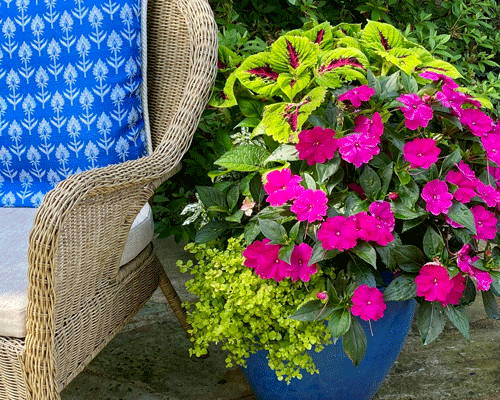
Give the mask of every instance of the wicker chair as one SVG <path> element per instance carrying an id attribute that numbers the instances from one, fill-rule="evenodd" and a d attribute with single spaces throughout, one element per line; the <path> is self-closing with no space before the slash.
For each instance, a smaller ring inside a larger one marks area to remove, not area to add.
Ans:
<path id="1" fill-rule="evenodd" d="M 24 339 L 0 337 L 0 400 L 26 399 L 47 400 L 59 399 L 62 390 L 119 331 L 150 297 L 159 285 L 187 331 L 179 300 L 150 244 L 133 260 L 120 267 L 120 261 L 129 229 L 136 216 L 160 184 L 178 171 L 181 158 L 188 148 L 202 112 L 208 100 L 216 71 L 217 59 L 217 31 L 212 12 L 206 0 L 148 0 L 148 89 L 150 122 L 154 152 L 147 157 L 71 176 L 47 194 L 36 214 L 29 241 L 28 262 L 28 305 L 26 311 L 26 335 Z"/>

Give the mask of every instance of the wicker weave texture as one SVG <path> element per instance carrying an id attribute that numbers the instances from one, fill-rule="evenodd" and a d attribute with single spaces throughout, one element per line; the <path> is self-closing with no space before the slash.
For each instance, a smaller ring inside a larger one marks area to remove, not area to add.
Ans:
<path id="1" fill-rule="evenodd" d="M 212 12 L 206 0 L 148 0 L 148 98 L 154 153 L 147 157 L 71 176 L 57 185 L 45 198 L 36 215 L 30 238 L 28 280 L 27 334 L 25 340 L 0 337 L 0 400 L 55 400 L 60 398 L 59 393 L 112 338 L 139 309 L 157 287 L 161 266 L 150 245 L 126 269 L 132 272 L 124 279 L 118 280 L 119 263 L 129 229 L 135 217 L 160 184 L 177 171 L 180 160 L 189 147 L 202 112 L 209 98 L 216 72 L 217 58 L 217 31 Z"/>

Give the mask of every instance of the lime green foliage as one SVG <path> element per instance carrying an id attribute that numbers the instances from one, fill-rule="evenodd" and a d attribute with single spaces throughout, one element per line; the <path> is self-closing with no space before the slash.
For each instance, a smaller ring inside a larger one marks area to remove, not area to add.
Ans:
<path id="1" fill-rule="evenodd" d="M 186 250 L 195 254 L 198 264 L 177 262 L 183 272 L 189 270 L 195 277 L 186 284 L 189 291 L 199 297 L 199 301 L 193 304 L 186 304 L 188 311 L 188 320 L 193 326 L 193 348 L 190 352 L 198 356 L 205 354 L 210 343 L 222 343 L 223 349 L 228 350 L 227 364 L 230 368 L 233 364 L 244 365 L 246 357 L 257 350 L 262 349 L 269 351 L 269 366 L 276 371 L 279 380 L 284 378 L 288 381 L 293 377 L 301 377 L 300 369 L 306 369 L 310 374 L 318 371 L 306 350 L 313 348 L 317 351 L 321 351 L 325 344 L 331 342 L 329 332 L 324 326 L 323 321 L 304 322 L 288 318 L 303 303 L 314 298 L 317 292 L 325 290 L 325 274 L 320 272 L 312 276 L 311 281 L 307 283 L 308 292 L 303 282 L 264 280 L 256 276 L 252 270 L 243 265 L 244 259 L 242 255 L 244 248 L 242 236 L 235 238 L 230 238 L 224 251 L 212 243 L 197 245 L 191 243 L 186 246 Z"/>

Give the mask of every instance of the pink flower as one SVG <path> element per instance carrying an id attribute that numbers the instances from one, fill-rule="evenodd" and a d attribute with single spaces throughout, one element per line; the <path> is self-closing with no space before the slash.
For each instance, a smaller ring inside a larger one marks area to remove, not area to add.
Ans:
<path id="1" fill-rule="evenodd" d="M 465 278 L 460 274 L 458 274 L 451 279 L 452 286 L 449 293 L 447 295 L 445 301 L 441 303 L 445 308 L 447 304 L 458 305 L 462 296 L 463 292 L 465 288 Z"/>
<path id="2" fill-rule="evenodd" d="M 498 187 L 498 182 L 500 182 L 500 167 L 496 167 L 489 166 L 487 169 L 489 173 L 493 178 L 497 184 Z"/>
<path id="3" fill-rule="evenodd" d="M 271 171 L 266 176 L 267 182 L 264 186 L 264 188 L 269 195 L 266 200 L 274 207 L 283 205 L 288 201 L 294 199 L 304 188 L 298 184 L 303 179 L 297 175 L 291 175 L 290 169 L 284 168 L 285 169 Z"/>
<path id="4" fill-rule="evenodd" d="M 373 157 L 375 155 L 379 154 L 380 150 L 378 146 L 380 140 L 374 137 L 368 136 L 364 134 L 352 134 L 350 135 L 339 139 L 339 149 L 342 159 L 353 164 L 358 168 L 363 164 L 369 162 Z"/>
<path id="5" fill-rule="evenodd" d="M 441 213 L 446 214 L 452 205 L 452 201 L 453 195 L 448 192 L 448 187 L 446 182 L 435 179 L 435 180 L 428 182 L 424 187 L 422 191 L 421 196 L 426 202 L 426 210 L 434 215 L 438 215 Z"/>
<path id="6" fill-rule="evenodd" d="M 417 95 L 413 93 L 401 95 L 397 100 L 406 105 L 406 107 L 400 107 L 400 109 L 403 113 L 405 118 L 405 124 L 407 128 L 411 130 L 415 130 L 419 127 L 427 127 L 429 121 L 432 119 L 433 115 L 432 108 L 427 104 Z"/>
<path id="7" fill-rule="evenodd" d="M 417 296 L 423 297 L 428 301 L 439 301 L 443 304 L 447 302 L 447 295 L 451 292 L 454 285 L 449 276 L 447 269 L 437 262 L 431 262 L 426 264 L 420 269 L 419 274 L 415 279 L 415 282 L 417 286 Z"/>
<path id="8" fill-rule="evenodd" d="M 243 213 L 247 216 L 251 216 L 254 208 L 256 204 L 256 202 L 252 201 L 247 197 L 243 200 L 243 203 L 240 209 L 245 212 Z"/>
<path id="9" fill-rule="evenodd" d="M 465 103 L 469 103 L 477 107 L 481 107 L 481 103 L 475 100 L 470 96 L 464 93 L 455 90 L 447 85 L 443 85 L 441 92 L 436 92 L 436 99 L 441 102 L 443 106 L 453 109 L 452 110 L 459 118 L 462 114 L 463 110 L 461 106 Z"/>
<path id="10" fill-rule="evenodd" d="M 326 291 L 321 291 L 323 292 L 318 292 L 316 295 L 318 299 L 323 300 L 328 300 L 329 297 Z"/>
<path id="11" fill-rule="evenodd" d="M 317 265 L 316 263 L 309 266 L 308 265 L 312 253 L 312 249 L 307 243 L 302 243 L 295 247 L 292 253 L 291 258 L 291 270 L 289 275 L 294 283 L 299 279 L 304 282 L 308 282 L 313 274 L 317 272 Z"/>
<path id="12" fill-rule="evenodd" d="M 303 160 L 307 160 L 308 165 L 313 165 L 317 163 L 323 164 L 328 159 L 332 159 L 338 146 L 337 140 L 335 137 L 335 131 L 331 129 L 324 129 L 320 127 L 316 127 L 310 130 L 304 130 L 299 133 L 299 142 L 295 146 L 299 153 L 299 159 Z"/>
<path id="13" fill-rule="evenodd" d="M 347 219 L 342 216 L 334 216 L 336 217 L 327 218 L 318 231 L 317 237 L 321 242 L 324 249 L 329 250 L 336 249 L 342 251 L 355 247 L 358 236 L 356 224 L 352 219 Z"/>
<path id="14" fill-rule="evenodd" d="M 394 239 L 392 234 L 387 227 L 382 224 L 378 219 L 372 216 L 365 212 L 361 212 L 356 214 L 349 217 L 348 219 L 351 219 L 355 221 L 358 234 L 359 238 L 365 241 L 373 241 L 382 246 L 385 246 Z"/>
<path id="15" fill-rule="evenodd" d="M 481 141 L 486 152 L 487 158 L 492 161 L 499 165 L 500 165 L 500 134 L 491 133 L 486 136 L 481 137 Z"/>
<path id="16" fill-rule="evenodd" d="M 459 171 L 449 171 L 446 177 L 447 181 L 457 186 L 457 190 L 453 194 L 454 198 L 458 201 L 465 204 L 469 202 L 476 194 L 475 190 L 477 186 L 477 180 L 474 173 L 470 168 L 465 162 L 461 161 L 458 167 Z"/>
<path id="17" fill-rule="evenodd" d="M 462 110 L 460 117 L 460 121 L 463 125 L 468 126 L 472 133 L 477 136 L 482 136 L 487 133 L 491 131 L 493 127 L 493 120 L 480 110 L 471 108 Z"/>
<path id="18" fill-rule="evenodd" d="M 436 145 L 435 139 L 425 138 L 417 138 L 405 144 L 403 151 L 404 151 L 404 156 L 409 163 L 411 168 L 416 168 L 420 167 L 426 169 L 436 162 L 441 151 Z"/>
<path id="19" fill-rule="evenodd" d="M 473 238 L 480 240 L 494 239 L 496 235 L 497 231 L 497 219 L 494 214 L 494 213 L 487 210 L 481 205 L 477 205 L 473 207 L 472 206 L 471 211 L 474 216 L 477 233 Z"/>
<path id="20" fill-rule="evenodd" d="M 321 190 L 307 189 L 299 194 L 291 207 L 291 211 L 295 213 L 298 221 L 307 221 L 310 223 L 323 219 L 327 211 L 327 198 L 325 193 Z"/>
<path id="21" fill-rule="evenodd" d="M 381 224 L 387 228 L 391 233 L 394 229 L 395 225 L 395 220 L 394 213 L 392 212 L 390 203 L 385 201 L 376 201 L 371 203 L 369 207 L 369 211 L 379 222 Z"/>
<path id="22" fill-rule="evenodd" d="M 273 279 L 277 281 L 281 281 L 290 274 L 291 266 L 287 263 L 279 259 L 278 255 L 281 247 L 280 245 L 269 244 L 270 240 L 265 238 L 262 242 L 256 240 L 243 251 L 243 255 L 245 259 L 244 265 L 255 270 L 256 274 L 263 279 Z"/>
<path id="23" fill-rule="evenodd" d="M 476 256 L 472 257 L 470 253 L 472 249 L 470 244 L 465 244 L 457 253 L 457 264 L 461 271 L 462 271 L 468 275 L 476 281 L 478 290 L 484 291 L 488 291 L 493 280 L 488 272 L 480 270 L 472 265 L 480 258 Z"/>
<path id="24" fill-rule="evenodd" d="M 396 200 L 400 197 L 399 196 L 397 192 L 391 192 L 387 194 L 388 198 L 392 201 Z"/>
<path id="25" fill-rule="evenodd" d="M 451 78 L 445 75 L 437 73 L 430 71 L 426 71 L 418 75 L 420 76 L 420 77 L 434 81 L 437 81 L 442 80 L 444 84 L 446 84 L 449 88 L 454 89 L 459 87 L 459 85 Z"/>
<path id="26" fill-rule="evenodd" d="M 351 299 L 353 304 L 351 311 L 352 315 L 358 316 L 365 321 L 372 320 L 377 320 L 383 317 L 386 306 L 383 299 L 383 294 L 379 289 L 365 285 L 361 285 L 356 288 Z"/>
<path id="27" fill-rule="evenodd" d="M 383 135 L 384 127 L 380 114 L 377 112 L 375 112 L 371 120 L 365 116 L 359 114 L 354 120 L 355 127 L 354 128 L 354 132 L 359 133 L 363 133 L 367 135 L 367 136 L 379 138 Z"/>
<path id="28" fill-rule="evenodd" d="M 480 198 L 486 203 L 488 207 L 493 207 L 500 203 L 500 193 L 496 191 L 496 190 L 493 186 L 484 184 L 478 180 L 477 183 L 477 191 Z"/>
<path id="29" fill-rule="evenodd" d="M 368 87 L 367 84 L 359 87 L 351 89 L 340 96 L 338 98 L 339 101 L 346 101 L 346 100 L 350 101 L 355 108 L 361 107 L 361 101 L 368 101 L 375 92 L 373 88 Z"/>

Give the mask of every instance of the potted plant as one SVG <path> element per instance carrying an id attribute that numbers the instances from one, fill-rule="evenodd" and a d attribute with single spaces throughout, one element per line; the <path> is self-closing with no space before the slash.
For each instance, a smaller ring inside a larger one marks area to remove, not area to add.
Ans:
<path id="1" fill-rule="evenodd" d="M 243 59 L 221 47 L 219 64 L 228 77 L 215 91 L 211 104 L 220 107 L 238 106 L 242 116 L 232 148 L 214 163 L 221 168 L 210 173 L 216 184 L 197 188 L 204 222 L 199 228 L 196 241 L 185 248 L 195 254 L 199 263 L 178 264 L 195 275 L 186 287 L 200 299 L 188 306 L 195 354 L 205 354 L 209 342 L 220 342 L 228 352 L 227 364 L 256 365 L 259 373 L 246 372 L 258 399 L 372 398 L 395 360 L 410 327 L 415 305 L 418 301 L 417 323 L 424 345 L 438 338 L 447 318 L 470 340 L 466 308 L 480 291 L 488 316 L 499 318 L 495 296 L 500 296 L 500 254 L 497 227 L 500 203 L 500 124 L 488 114 L 489 100 L 471 96 L 454 81 L 461 76 L 453 66 L 432 56 L 424 47 L 409 41 L 391 25 L 369 21 L 366 26 L 315 24 L 282 35 L 267 50 Z M 320 357 L 327 351 L 327 364 Z"/>

